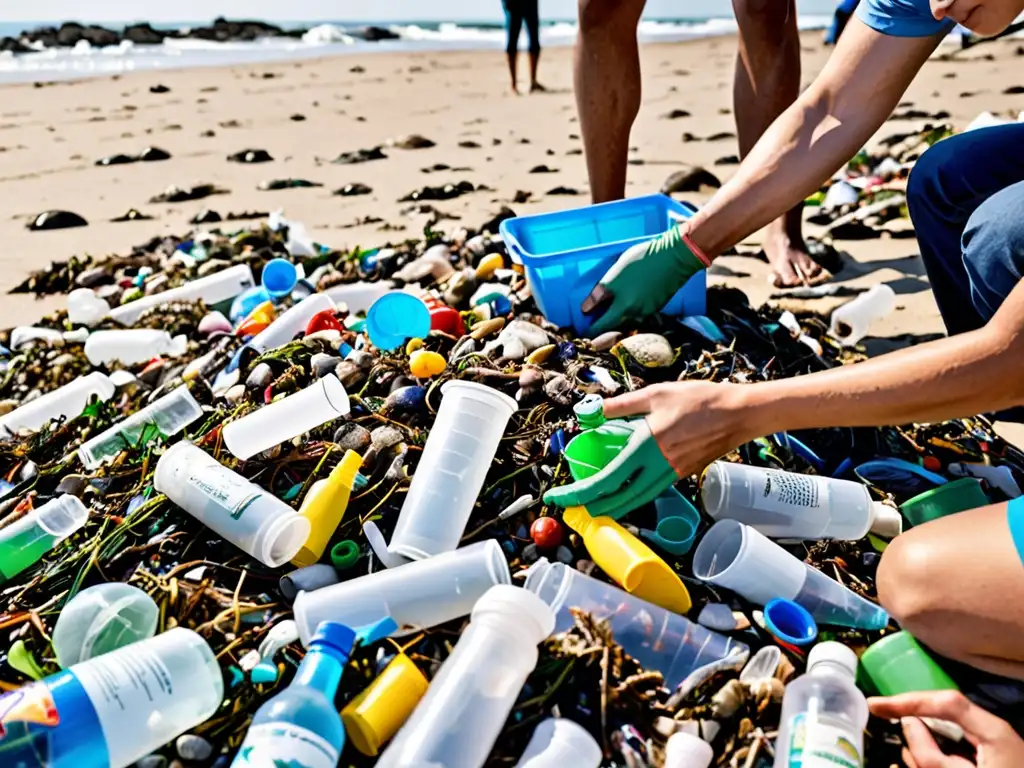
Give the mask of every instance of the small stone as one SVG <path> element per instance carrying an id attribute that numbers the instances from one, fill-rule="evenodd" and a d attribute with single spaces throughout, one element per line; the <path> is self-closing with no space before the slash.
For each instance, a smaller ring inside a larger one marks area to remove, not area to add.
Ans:
<path id="1" fill-rule="evenodd" d="M 472 326 L 470 336 L 476 340 L 481 340 L 484 338 L 500 331 L 505 327 L 505 318 L 495 318 L 476 323 Z"/>
<path id="2" fill-rule="evenodd" d="M 274 377 L 271 367 L 266 363 L 258 363 L 249 374 L 246 379 L 245 385 L 247 389 L 256 390 L 263 390 L 270 385 Z"/>
<path id="3" fill-rule="evenodd" d="M 547 344 L 535 350 L 527 356 L 525 361 L 527 364 L 538 365 L 542 365 L 551 355 L 557 348 L 555 344 Z"/>
<path id="4" fill-rule="evenodd" d="M 544 386 L 544 392 L 557 403 L 564 406 L 572 405 L 574 389 L 572 385 L 566 377 L 561 374 L 557 374 L 548 381 Z"/>
<path id="5" fill-rule="evenodd" d="M 20 404 L 17 400 L 9 399 L 0 400 L 0 415 L 5 415 L 16 409 Z"/>
<path id="6" fill-rule="evenodd" d="M 166 757 L 158 754 L 151 754 L 136 761 L 135 766 L 137 768 L 166 768 L 168 762 Z"/>
<path id="7" fill-rule="evenodd" d="M 318 379 L 335 372 L 337 365 L 342 362 L 340 357 L 335 356 L 324 353 L 317 353 L 312 356 L 310 360 L 310 367 L 314 377 Z"/>
<path id="8" fill-rule="evenodd" d="M 640 333 L 622 340 L 618 345 L 623 349 L 637 362 L 645 367 L 665 367 L 672 364 L 675 358 L 675 352 L 667 339 L 659 334 L 647 333 Z"/>
<path id="9" fill-rule="evenodd" d="M 222 216 L 217 211 L 210 209 L 203 209 L 200 213 L 196 214 L 190 221 L 191 224 L 197 224 L 214 223 L 222 221 Z"/>
<path id="10" fill-rule="evenodd" d="M 333 195 L 346 197 L 367 195 L 372 193 L 372 188 L 365 184 L 359 183 L 350 183 L 336 190 L 332 193 Z"/>
<path id="11" fill-rule="evenodd" d="M 368 371 L 373 367 L 375 360 L 374 355 L 362 350 L 354 350 L 346 356 L 345 361 L 351 362 L 359 367 L 362 371 Z"/>
<path id="12" fill-rule="evenodd" d="M 227 161 L 251 164 L 268 162 L 273 161 L 273 157 L 264 149 L 246 149 L 228 156 Z"/>
<path id="13" fill-rule="evenodd" d="M 435 142 L 418 134 L 411 134 L 388 141 L 389 145 L 399 148 L 407 150 L 429 148 L 435 146 Z"/>
<path id="14" fill-rule="evenodd" d="M 522 359 L 535 350 L 549 343 L 549 336 L 543 329 L 532 323 L 522 320 L 514 320 L 505 327 L 496 339 L 488 344 L 484 349 L 485 354 L 489 354 L 500 347 L 502 351 L 502 356 L 515 360 Z"/>
<path id="15" fill-rule="evenodd" d="M 212 311 L 203 316 L 198 325 L 198 332 L 208 335 L 217 332 L 225 332 L 230 333 L 232 330 L 232 326 L 229 320 L 219 311 Z"/>
<path id="16" fill-rule="evenodd" d="M 55 494 L 68 494 L 80 497 L 84 491 L 89 479 L 86 476 L 78 474 L 70 474 L 63 477 L 55 490 Z"/>
<path id="17" fill-rule="evenodd" d="M 444 357 L 440 353 L 424 350 L 417 350 L 409 357 L 410 371 L 415 378 L 429 378 L 440 374 L 446 369 L 447 365 Z"/>
<path id="18" fill-rule="evenodd" d="M 355 362 L 348 360 L 344 360 L 337 364 L 334 373 L 342 384 L 348 389 L 352 389 L 366 378 L 366 372 Z"/>
<path id="19" fill-rule="evenodd" d="M 525 546 L 522 551 L 521 556 L 522 561 L 526 564 L 529 565 L 537 561 L 540 557 L 540 553 L 536 544 L 531 543 Z"/>
<path id="20" fill-rule="evenodd" d="M 352 450 L 356 452 L 361 453 L 371 445 L 371 432 L 358 423 L 349 421 L 350 422 L 343 422 L 336 430 L 333 437 L 335 443 L 344 450 Z"/>
<path id="21" fill-rule="evenodd" d="M 395 427 L 390 425 L 384 425 L 374 429 L 371 433 L 371 441 L 374 448 L 378 451 L 384 451 L 403 441 L 405 438 L 403 433 Z"/>
<path id="22" fill-rule="evenodd" d="M 171 157 L 170 153 L 160 147 L 147 147 L 140 152 L 136 159 L 143 162 L 151 162 L 162 161 L 170 159 Z"/>
<path id="23" fill-rule="evenodd" d="M 87 270 L 80 273 L 75 280 L 76 287 L 93 288 L 105 283 L 111 283 L 111 275 L 105 267 L 95 267 Z"/>
<path id="24" fill-rule="evenodd" d="M 403 375 L 397 375 L 391 382 L 389 386 L 389 393 L 394 392 L 402 388 L 417 385 L 417 381 L 412 377 Z"/>
<path id="25" fill-rule="evenodd" d="M 559 545 L 555 553 L 556 560 L 567 565 L 572 564 L 575 558 L 571 550 L 564 545 Z"/>
<path id="26" fill-rule="evenodd" d="M 473 293 L 476 289 L 477 282 L 474 272 L 470 268 L 456 273 L 450 278 L 443 292 L 443 298 L 446 303 L 453 307 L 463 304 Z"/>
<path id="27" fill-rule="evenodd" d="M 721 187 L 721 181 L 713 174 L 701 167 L 688 167 L 672 173 L 666 180 L 661 189 L 662 193 L 667 195 L 676 192 L 698 192 L 703 187 L 717 188 Z"/>
<path id="28" fill-rule="evenodd" d="M 399 389 L 391 393 L 388 397 L 386 403 L 386 409 L 390 411 L 397 410 L 401 410 L 411 412 L 419 411 L 425 409 L 426 395 L 426 391 L 423 387 L 417 386 L 407 386 Z"/>
<path id="29" fill-rule="evenodd" d="M 194 734 L 184 734 L 177 739 L 175 744 L 178 755 L 183 759 L 193 761 L 202 761 L 208 759 L 212 753 L 213 748 L 209 741 L 202 737 Z"/>
<path id="30" fill-rule="evenodd" d="M 242 384 L 237 384 L 230 387 L 224 394 L 224 399 L 228 404 L 235 405 L 243 399 L 246 393 L 246 387 Z"/>
<path id="31" fill-rule="evenodd" d="M 49 230 L 86 226 L 89 223 L 81 216 L 73 212 L 58 210 L 50 210 L 35 216 L 27 228 L 34 231 Z"/>
<path id="32" fill-rule="evenodd" d="M 504 259 L 500 253 L 493 253 L 484 257 L 477 266 L 475 272 L 477 279 L 483 281 L 489 280 L 497 270 L 504 267 Z M 469 247 L 469 242 L 466 243 L 467 247 Z"/>
<path id="33" fill-rule="evenodd" d="M 622 339 L 623 334 L 616 331 L 611 331 L 600 335 L 591 341 L 591 345 L 594 351 L 599 352 L 603 352 L 609 350 Z"/>
<path id="34" fill-rule="evenodd" d="M 405 265 L 402 269 L 395 273 L 395 277 L 406 282 L 418 282 L 429 276 L 435 280 L 440 280 L 449 276 L 455 271 L 449 259 L 450 253 L 448 246 L 442 244 L 429 248 L 422 256 Z"/>

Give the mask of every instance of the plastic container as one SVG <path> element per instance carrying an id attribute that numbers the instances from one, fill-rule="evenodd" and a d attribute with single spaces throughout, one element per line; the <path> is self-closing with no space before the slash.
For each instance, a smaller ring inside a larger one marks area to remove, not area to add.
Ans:
<path id="1" fill-rule="evenodd" d="M 811 643 L 818 637 L 818 629 L 813 617 L 806 609 L 791 600 L 777 598 L 768 602 L 764 607 L 763 616 L 766 628 L 778 639 L 791 645 L 801 647 Z"/>
<path id="2" fill-rule="evenodd" d="M 713 747 L 705 741 L 697 736 L 683 732 L 679 732 L 672 735 L 666 743 L 664 768 L 707 768 L 711 765 L 714 755 Z"/>
<path id="3" fill-rule="evenodd" d="M 792 768 L 796 766 L 831 766 L 857 768 L 863 765 L 863 732 L 868 722 L 868 707 L 864 696 L 854 683 L 858 659 L 852 650 L 838 642 L 825 642 L 813 647 L 808 656 L 807 672 L 786 686 L 775 752 L 774 768 Z"/>
<path id="4" fill-rule="evenodd" d="M 258 307 L 267 302 L 271 302 L 271 298 L 268 292 L 262 285 L 257 285 L 246 290 L 234 298 L 231 304 L 228 315 L 231 322 L 237 324 L 248 316 Z"/>
<path id="5" fill-rule="evenodd" d="M 958 686 L 938 664 L 907 631 L 901 631 L 888 636 L 870 646 L 862 655 L 860 661 L 864 671 L 881 696 L 889 696 L 922 691 L 949 690 L 959 690 Z"/>
<path id="6" fill-rule="evenodd" d="M 836 309 L 832 314 L 830 322 L 830 333 L 844 346 L 856 345 L 868 332 L 872 323 L 883 318 L 894 311 L 896 302 L 895 293 L 892 288 L 885 284 L 879 284 Z"/>
<path id="7" fill-rule="evenodd" d="M 429 310 L 424 302 L 418 298 L 402 291 L 393 291 L 382 296 L 373 303 L 367 312 L 366 321 L 366 330 L 372 344 L 382 350 L 391 351 L 401 346 L 410 338 L 424 338 L 430 333 L 431 319 Z"/>
<path id="8" fill-rule="evenodd" d="M 288 259 L 276 258 L 269 261 L 264 265 L 261 276 L 261 285 L 271 299 L 280 299 L 290 295 L 298 280 L 298 270 Z"/>
<path id="9" fill-rule="evenodd" d="M 21 768 L 125 768 L 211 717 L 221 705 L 224 690 L 221 669 L 206 641 L 192 630 L 178 628 L 90 660 L 0 697 L 0 712 L 5 712 L 4 733 L 0 740 L 0 765 Z"/>
<path id="10" fill-rule="evenodd" d="M 74 325 L 84 325 L 90 327 L 98 323 L 110 313 L 110 306 L 105 300 L 97 296 L 93 290 L 88 288 L 80 288 L 71 291 L 67 298 L 68 321 Z"/>
<path id="11" fill-rule="evenodd" d="M 301 390 L 249 413 L 240 419 L 228 423 L 221 431 L 224 443 L 234 456 L 244 460 L 272 447 L 305 433 L 335 419 L 348 414 L 350 409 L 349 399 L 344 387 L 334 374 L 328 374 Z"/>
<path id="12" fill-rule="evenodd" d="M 426 695 L 377 763 L 377 768 L 424 768 L 431 765 L 449 768 L 482 768 L 526 679 L 537 663 L 538 655 L 537 645 L 551 633 L 555 619 L 550 607 L 534 594 L 510 585 L 493 586 L 474 606 L 470 623 L 432 681 Z"/>
<path id="13" fill-rule="evenodd" d="M 65 670 L 73 665 L 113 651 L 130 644 L 151 638 L 155 635 L 160 611 L 153 599 L 139 588 L 121 582 L 109 582 L 90 587 L 80 592 L 62 607 L 53 631 L 52 643 L 58 664 Z"/>
<path id="14" fill-rule="evenodd" d="M 6 582 L 37 562 L 61 542 L 84 526 L 89 516 L 88 510 L 78 498 L 68 493 L 31 510 L 0 529 L 0 584 Z"/>
<path id="15" fill-rule="evenodd" d="M 899 509 L 912 525 L 917 526 L 953 514 L 986 506 L 990 503 L 978 480 L 974 478 L 961 478 L 915 496 L 902 504 Z"/>
<path id="16" fill-rule="evenodd" d="M 202 407 L 194 398 L 186 385 L 182 385 L 91 439 L 81 446 L 78 452 L 79 457 L 86 468 L 92 470 L 104 462 L 115 458 L 125 449 L 144 446 L 157 439 L 166 439 L 180 432 L 202 416 Z"/>
<path id="17" fill-rule="evenodd" d="M 391 616 L 402 631 L 426 629 L 469 614 L 475 602 L 493 585 L 511 583 L 507 561 L 497 541 L 492 539 L 429 558 L 365 575 L 311 592 L 300 592 L 294 603 L 294 614 L 302 642 L 306 645 L 320 621 L 336 621 L 357 629 L 374 623 L 387 616 Z"/>
<path id="18" fill-rule="evenodd" d="M 292 560 L 309 536 L 310 522 L 273 495 L 224 466 L 200 449 L 188 443 L 178 443 L 169 449 L 158 461 L 154 477 L 155 489 L 218 534 L 269 567 L 277 567 Z"/>
<path id="19" fill-rule="evenodd" d="M 310 319 L 319 312 L 326 310 L 336 311 L 336 307 L 333 301 L 327 296 L 321 293 L 316 293 L 307 297 L 283 313 L 266 328 L 251 339 L 248 345 L 260 352 L 280 346 L 293 340 L 296 335 L 304 330 Z"/>
<path id="20" fill-rule="evenodd" d="M 862 484 L 835 478 L 794 473 L 716 460 L 705 470 L 701 485 L 701 497 L 704 508 L 713 519 L 733 519 L 748 525 L 772 538 L 817 540 L 822 539 L 859 540 L 875 527 L 890 538 L 900 533 L 902 520 L 897 510 L 872 500 L 869 490 Z"/>
<path id="21" fill-rule="evenodd" d="M 746 645 L 705 628 L 679 615 L 629 594 L 614 586 L 585 575 L 561 563 L 550 563 L 546 558 L 542 558 L 528 570 L 525 588 L 541 597 L 556 614 L 555 634 L 564 632 L 575 624 L 570 608 L 578 608 L 591 613 L 597 620 L 608 620 L 617 642 L 646 669 L 659 671 L 664 675 L 666 688 L 674 689 L 694 671 L 709 664 L 731 657 L 744 657 L 750 653 Z"/>
<path id="22" fill-rule="evenodd" d="M 478 383 L 453 380 L 442 385 L 443 398 L 414 475 L 388 548 L 392 552 L 411 559 L 421 559 L 456 549 L 459 543 L 508 421 L 518 406 L 513 399 L 494 389 Z"/>
<path id="23" fill-rule="evenodd" d="M 306 542 L 292 561 L 295 566 L 303 567 L 318 562 L 323 555 L 327 545 L 344 516 L 355 480 L 362 462 L 362 457 L 354 451 L 348 450 L 326 479 L 318 481 L 311 486 L 298 513 L 308 519 L 311 525 L 311 530 Z"/>
<path id="24" fill-rule="evenodd" d="M 358 751 L 367 756 L 376 756 L 383 745 L 393 737 L 407 720 L 427 691 L 429 683 L 423 674 L 407 655 L 399 652 L 372 683 L 345 706 L 340 714 L 349 740 Z"/>
<path id="25" fill-rule="evenodd" d="M 548 718 L 537 725 L 529 743 L 515 768 L 595 768 L 599 768 L 603 758 L 601 747 L 589 732 L 572 720 L 561 718 Z"/>
<path id="26" fill-rule="evenodd" d="M 669 488 L 654 500 L 658 522 L 654 530 L 639 529 L 639 535 L 672 555 L 681 556 L 689 552 L 693 545 L 700 522 L 700 514 L 692 504 L 673 487 Z"/>
<path id="27" fill-rule="evenodd" d="M 599 204 L 571 210 L 518 217 L 501 222 L 499 229 L 513 261 L 523 265 L 538 307 L 549 321 L 561 327 L 571 326 L 582 335 L 595 319 L 584 314 L 579 306 L 620 255 L 632 245 L 653 239 L 692 215 L 693 210 L 661 194 Z M 703 270 L 689 280 L 661 310 L 668 315 L 706 315 L 706 276 Z"/>
<path id="28" fill-rule="evenodd" d="M 733 520 L 721 520 L 714 524 L 698 545 L 693 561 L 693 573 L 699 579 L 730 589 L 753 603 L 764 605 L 774 598 L 788 599 L 804 606 L 818 623 L 874 630 L 886 627 L 890 618 L 882 608 L 860 596 L 792 555 L 754 529 Z"/>
<path id="29" fill-rule="evenodd" d="M 131 366 L 164 355 L 177 358 L 186 352 L 188 343 L 187 335 L 172 336 L 166 331 L 151 329 L 132 329 L 128 330 L 102 330 L 91 333 L 85 343 L 85 355 L 91 364 L 97 366 L 119 362 L 124 365 Z"/>
<path id="30" fill-rule="evenodd" d="M 109 377 L 100 372 L 94 372 L 77 379 L 55 390 L 35 398 L 0 418 L 0 430 L 4 433 L 12 433 L 22 430 L 36 430 L 48 423 L 53 419 L 62 418 L 72 419 L 80 415 L 94 396 L 101 401 L 109 400 L 114 394 L 116 387 Z"/>
<path id="31" fill-rule="evenodd" d="M 606 420 L 603 414 L 603 400 L 600 396 L 590 395 L 574 406 L 574 412 L 583 431 L 571 440 L 566 446 L 564 452 L 570 473 L 575 481 L 580 481 L 592 476 L 601 470 L 617 457 L 632 435 L 633 429 L 623 420 Z"/>
<path id="32" fill-rule="evenodd" d="M 133 325 L 142 313 L 151 308 L 174 302 L 202 300 L 206 305 L 211 306 L 228 301 L 256 284 L 251 269 L 248 265 L 243 264 L 234 266 L 189 282 L 179 287 L 170 289 L 156 294 L 141 297 L 136 300 L 112 309 L 110 314 L 113 319 L 125 325 Z"/>

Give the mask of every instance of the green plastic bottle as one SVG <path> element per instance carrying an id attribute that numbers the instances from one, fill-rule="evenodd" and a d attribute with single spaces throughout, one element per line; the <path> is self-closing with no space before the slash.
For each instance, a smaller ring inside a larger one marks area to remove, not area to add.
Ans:
<path id="1" fill-rule="evenodd" d="M 582 480 L 596 474 L 615 458 L 628 441 L 633 431 L 627 422 L 620 420 L 606 420 L 603 411 L 603 399 L 597 395 L 589 395 L 573 407 L 578 421 L 584 431 L 569 442 L 565 449 L 565 455 L 571 474 L 576 481 Z"/>

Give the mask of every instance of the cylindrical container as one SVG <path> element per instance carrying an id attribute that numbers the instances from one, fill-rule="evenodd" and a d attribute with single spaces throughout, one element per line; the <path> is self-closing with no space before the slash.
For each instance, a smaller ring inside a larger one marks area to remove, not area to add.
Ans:
<path id="1" fill-rule="evenodd" d="M 959 479 L 942 485 L 911 498 L 900 506 L 900 510 L 913 526 L 917 526 L 953 514 L 985 506 L 990 503 L 978 480 L 970 477 Z"/>
<path id="2" fill-rule="evenodd" d="M 836 309 L 831 316 L 830 325 L 830 333 L 845 346 L 852 346 L 859 342 L 868 332 L 872 323 L 885 317 L 895 309 L 895 293 L 891 287 L 885 284 L 879 284 Z"/>
<path id="3" fill-rule="evenodd" d="M 508 421 L 517 408 L 516 401 L 499 391 L 478 383 L 453 380 L 442 385 L 443 399 L 417 467 L 389 545 L 389 550 L 412 559 L 426 558 L 457 548 Z"/>
<path id="4" fill-rule="evenodd" d="M 469 614 L 477 599 L 495 584 L 510 584 L 511 578 L 506 559 L 497 540 L 491 539 L 427 559 L 372 573 L 312 592 L 300 592 L 294 603 L 294 615 L 303 644 L 307 644 L 321 621 L 333 621 L 353 627 L 363 627 L 390 615 L 401 629 L 426 629 Z"/>
<path id="5" fill-rule="evenodd" d="M 83 444 L 77 454 L 86 468 L 93 470 L 105 461 L 114 459 L 124 450 L 135 447 L 142 447 L 156 439 L 165 439 L 178 433 L 202 415 L 202 408 L 192 395 L 186 385 L 182 385 Z"/>
<path id="6" fill-rule="evenodd" d="M 529 743 L 515 768 L 595 768 L 599 768 L 603 758 L 602 750 L 591 734 L 578 724 L 571 720 L 563 718 L 548 718 L 537 725 Z"/>
<path id="7" fill-rule="evenodd" d="M 303 331 L 311 318 L 319 312 L 326 310 L 336 311 L 336 307 L 333 301 L 323 293 L 317 293 L 309 296 L 293 306 L 281 315 L 250 341 L 249 345 L 260 352 L 280 346 L 291 341 L 299 332 Z"/>
<path id="8" fill-rule="evenodd" d="M 202 300 L 206 304 L 210 306 L 226 301 L 254 286 L 255 282 L 251 269 L 247 264 L 233 266 L 160 293 L 142 297 L 127 304 L 112 309 L 110 314 L 113 319 L 125 325 L 132 325 L 144 311 L 157 306 L 174 302 Z"/>
<path id="9" fill-rule="evenodd" d="M 555 618 L 549 606 L 534 594 L 510 585 L 498 585 L 490 589 L 474 606 L 470 623 L 433 680 L 424 698 L 377 763 L 378 768 L 423 768 L 428 765 L 449 768 L 482 768 L 524 683 L 536 664 L 538 657 L 537 645 L 551 633 Z"/>
<path id="10" fill-rule="evenodd" d="M 261 285 L 272 299 L 282 298 L 290 295 L 298 279 L 298 272 L 294 264 L 285 258 L 276 258 L 269 261 L 264 265 L 261 276 Z"/>
<path id="11" fill-rule="evenodd" d="M 753 603 L 764 605 L 774 598 L 790 599 L 806 608 L 819 623 L 875 630 L 884 628 L 888 623 L 888 615 L 882 608 L 851 591 L 846 587 L 796 558 L 752 528 L 733 520 L 719 520 L 705 535 L 694 554 L 693 571 L 696 578 L 730 589 Z"/>
<path id="12" fill-rule="evenodd" d="M 225 426 L 222 431 L 224 443 L 235 457 L 247 459 L 282 442 L 303 434 L 334 419 L 349 413 L 350 407 L 347 393 L 344 387 L 334 374 L 328 374 L 300 391 L 264 406 Z"/>
<path id="13" fill-rule="evenodd" d="M 562 563 L 551 563 L 543 557 L 530 568 L 525 584 L 526 589 L 536 594 L 550 606 L 556 615 L 555 633 L 567 631 L 575 623 L 570 609 L 577 608 L 591 614 L 598 620 L 607 620 L 617 642 L 646 669 L 659 671 L 664 675 L 666 688 L 673 689 L 695 670 L 722 659 L 748 655 L 749 650 L 746 645 L 707 629 L 678 615 L 568 567 Z"/>
<path id="14" fill-rule="evenodd" d="M 860 657 L 861 666 L 881 696 L 891 696 L 907 693 L 938 690 L 959 690 L 958 686 L 908 632 L 902 631 L 888 636 L 870 646 Z"/>
<path id="15" fill-rule="evenodd" d="M 139 588 L 120 582 L 109 582 L 90 587 L 80 592 L 61 609 L 53 633 L 52 644 L 60 667 L 65 668 L 154 636 L 159 618 L 159 610 L 153 599 Z"/>
<path id="16" fill-rule="evenodd" d="M 310 522 L 273 495 L 224 466 L 200 449 L 188 443 L 178 443 L 169 449 L 158 461 L 154 477 L 154 487 L 199 521 L 267 566 L 277 567 L 291 560 L 309 536 Z"/>
<path id="17" fill-rule="evenodd" d="M 166 331 L 153 329 L 131 329 L 129 330 L 102 330 L 91 333 L 85 343 L 85 354 L 90 363 L 97 366 L 117 362 L 126 365 L 134 365 L 162 355 L 177 357 L 183 355 L 187 349 L 188 338 L 184 335 L 173 337 Z"/>
<path id="18" fill-rule="evenodd" d="M 36 509 L 31 510 L 0 529 L 0 583 L 7 581 L 37 562 L 62 541 L 80 529 L 88 519 L 88 510 L 78 498 L 68 493 L 48 502 Z"/>
<path id="19" fill-rule="evenodd" d="M 407 720 L 427 691 L 429 683 L 423 674 L 407 655 L 399 653 L 395 657 L 368 687 L 345 706 L 341 714 L 348 740 L 364 755 L 376 756 L 383 745 L 388 742 Z"/>
<path id="20" fill-rule="evenodd" d="M 115 383 L 102 372 L 94 372 L 77 379 L 55 390 L 35 398 L 0 418 L 0 431 L 13 433 L 23 429 L 36 430 L 56 418 L 74 418 L 80 415 L 93 397 L 105 402 L 112 397 L 116 389 Z"/>
<path id="21" fill-rule="evenodd" d="M 687 733 L 679 732 L 672 735 L 666 743 L 664 768 L 709 768 L 714 757 L 714 752 L 710 744 L 697 736 Z"/>

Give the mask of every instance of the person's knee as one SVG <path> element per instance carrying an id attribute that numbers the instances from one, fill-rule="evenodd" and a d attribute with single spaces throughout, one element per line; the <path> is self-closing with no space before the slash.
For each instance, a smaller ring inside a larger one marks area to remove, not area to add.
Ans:
<path id="1" fill-rule="evenodd" d="M 607 30 L 611 28 L 622 29 L 623 34 L 635 35 L 635 29 L 631 28 L 630 23 L 634 26 L 639 19 L 645 0 L 578 0 L 578 8 L 579 30 L 582 35 L 596 31 Z"/>
<path id="2" fill-rule="evenodd" d="M 937 615 L 941 613 L 947 604 L 947 596 L 942 584 L 948 584 L 948 578 L 943 577 L 943 565 L 939 560 L 941 556 L 924 538 L 905 534 L 891 541 L 880 561 L 876 576 L 876 583 L 880 604 L 900 626 L 917 636 L 921 633 L 927 635 Z"/>

